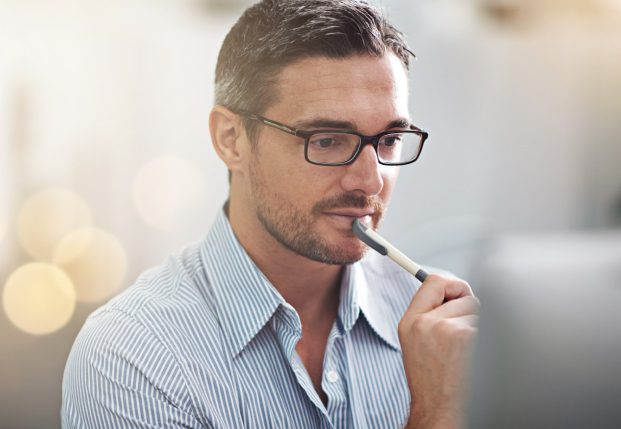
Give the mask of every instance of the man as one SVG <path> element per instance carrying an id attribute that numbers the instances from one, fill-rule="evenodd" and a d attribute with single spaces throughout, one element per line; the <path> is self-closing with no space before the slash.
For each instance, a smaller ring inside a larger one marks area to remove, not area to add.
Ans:
<path id="1" fill-rule="evenodd" d="M 214 149 L 226 164 L 230 175 L 230 197 L 205 240 L 188 247 L 161 266 L 143 273 L 135 285 L 90 316 L 72 349 L 64 377 L 62 418 L 64 427 L 281 428 L 378 427 L 454 428 L 460 425 L 463 356 L 474 330 L 477 303 L 465 281 L 431 274 L 422 286 L 408 273 L 378 254 L 363 257 L 368 248 L 352 234 L 352 222 L 358 218 L 376 229 L 388 203 L 401 166 L 417 160 L 426 134 L 412 125 L 408 113 L 407 71 L 410 54 L 401 35 L 373 6 L 354 0 L 266 0 L 248 9 L 227 35 L 220 52 L 216 72 L 216 103 L 209 120 Z"/>

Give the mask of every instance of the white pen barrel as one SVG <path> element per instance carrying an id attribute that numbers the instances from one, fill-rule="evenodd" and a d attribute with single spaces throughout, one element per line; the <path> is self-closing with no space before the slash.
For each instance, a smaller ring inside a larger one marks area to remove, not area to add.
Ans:
<path id="1" fill-rule="evenodd" d="M 386 248 L 387 254 L 390 258 L 413 275 L 420 281 L 423 283 L 429 274 L 417 264 L 375 232 L 369 228 L 366 232 L 371 238 Z"/>
<path id="2" fill-rule="evenodd" d="M 393 247 L 387 247 L 388 256 L 392 259 L 398 264 L 414 275 L 421 269 L 420 266 L 413 261 L 404 254 L 397 249 Z"/>

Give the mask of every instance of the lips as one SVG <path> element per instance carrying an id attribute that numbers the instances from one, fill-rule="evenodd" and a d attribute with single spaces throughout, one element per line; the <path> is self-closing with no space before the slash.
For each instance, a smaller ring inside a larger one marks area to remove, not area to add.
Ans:
<path id="1" fill-rule="evenodd" d="M 332 215 L 343 216 L 355 218 L 361 218 L 367 216 L 372 216 L 376 213 L 372 210 L 364 209 L 340 209 L 336 210 L 331 210 L 325 214 Z"/>
<path id="2" fill-rule="evenodd" d="M 369 225 L 373 222 L 372 217 L 375 213 L 374 211 L 366 209 L 340 209 L 336 210 L 332 210 L 328 212 L 324 212 L 324 215 L 339 227 L 339 228 L 351 231 L 352 226 L 355 219 L 358 219 L 365 224 Z"/>

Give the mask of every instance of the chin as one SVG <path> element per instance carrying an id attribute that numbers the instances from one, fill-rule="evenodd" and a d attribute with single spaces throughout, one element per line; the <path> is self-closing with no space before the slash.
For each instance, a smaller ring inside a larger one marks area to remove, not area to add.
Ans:
<path id="1" fill-rule="evenodd" d="M 368 247 L 361 242 L 356 237 L 353 242 L 349 240 L 345 243 L 334 246 L 327 246 L 323 250 L 323 252 L 312 255 L 311 258 L 320 262 L 332 265 L 345 265 L 352 264 L 359 261 L 364 257 L 368 250 Z"/>

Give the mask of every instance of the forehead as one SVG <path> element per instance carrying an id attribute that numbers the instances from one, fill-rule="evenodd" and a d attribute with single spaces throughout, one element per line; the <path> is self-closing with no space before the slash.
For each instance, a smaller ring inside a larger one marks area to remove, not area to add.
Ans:
<path id="1" fill-rule="evenodd" d="M 353 122 L 360 129 L 373 126 L 375 122 L 389 121 L 399 118 L 408 117 L 408 88 L 407 73 L 404 67 L 394 54 L 388 53 L 382 57 L 356 56 L 339 59 L 320 57 L 305 58 L 286 66 L 280 73 L 277 80 L 278 101 L 267 110 L 266 114 L 275 115 L 284 121 L 302 121 L 319 117 Z"/>

